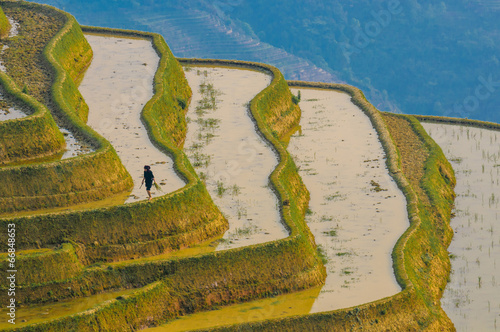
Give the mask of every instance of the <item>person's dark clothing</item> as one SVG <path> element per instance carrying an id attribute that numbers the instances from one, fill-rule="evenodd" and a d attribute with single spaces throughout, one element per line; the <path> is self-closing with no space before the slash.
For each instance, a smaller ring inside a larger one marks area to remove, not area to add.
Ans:
<path id="1" fill-rule="evenodd" d="M 150 170 L 146 171 L 144 171 L 144 177 L 146 186 L 146 190 L 150 190 L 152 186 L 154 177 L 153 172 Z"/>

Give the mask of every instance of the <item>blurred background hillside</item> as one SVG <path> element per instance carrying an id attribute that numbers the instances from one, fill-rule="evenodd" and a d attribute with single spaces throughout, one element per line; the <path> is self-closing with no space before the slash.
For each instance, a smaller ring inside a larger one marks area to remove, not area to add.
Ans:
<path id="1" fill-rule="evenodd" d="M 368 99 L 381 110 L 415 114 L 425 114 L 461 117 L 500 122 L 500 0 L 447 0 L 439 2 L 427 0 L 378 0 L 374 1 L 362 0 L 276 0 L 272 1 L 254 0 L 183 1 L 179 0 L 110 0 L 106 1 L 44 0 L 38 2 L 50 4 L 72 13 L 81 24 L 151 31 L 161 33 L 177 57 L 236 59 L 263 62 L 277 66 L 288 79 L 330 82 L 346 82 L 362 88 Z"/>

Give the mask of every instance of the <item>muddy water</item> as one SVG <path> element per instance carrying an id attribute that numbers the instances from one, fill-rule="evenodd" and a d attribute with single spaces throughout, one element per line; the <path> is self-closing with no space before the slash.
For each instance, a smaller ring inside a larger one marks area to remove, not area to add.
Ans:
<path id="1" fill-rule="evenodd" d="M 324 311 L 353 306 L 391 296 L 400 291 L 393 272 L 391 254 L 397 240 L 408 226 L 405 198 L 388 174 L 385 164 L 384 153 L 376 133 L 367 117 L 350 102 L 349 96 L 332 91 L 301 89 L 302 100 L 300 104 L 302 111 L 301 129 L 291 137 L 288 149 L 294 156 L 303 179 L 311 194 L 310 209 L 306 218 L 318 244 L 328 260 L 326 264 L 328 274 L 325 286 L 309 290 L 223 308 L 219 310 L 190 315 L 153 329 L 153 331 L 185 331 L 229 324 L 263 320 Z M 281 308 L 275 307 L 279 303 L 287 304 Z"/>
<path id="2" fill-rule="evenodd" d="M 8 104 L 6 108 L 0 109 L 0 121 L 2 121 L 26 117 L 27 115 L 26 113 L 14 105 Z M 9 33 L 8 38 L 16 37 L 18 33 L 19 24 L 11 18 L 8 18 L 9 23 L 11 24 L 11 28 Z M 0 57 L 0 71 L 6 72 L 5 66 Z M 4 51 L 8 46 L 3 44 L 0 53 L 1 55 Z M 0 90 L 0 100 L 3 100 L 3 91 Z"/>
<path id="3" fill-rule="evenodd" d="M 79 88 L 90 109 L 88 120 L 88 124 L 111 143 L 116 150 L 122 162 L 134 179 L 134 187 L 127 203 L 147 198 L 145 187 L 141 185 L 144 165 L 151 165 L 156 181 L 161 187 L 163 191 L 152 190 L 153 197 L 177 190 L 185 185 L 174 171 L 172 159 L 153 145 L 149 139 L 148 134 L 140 119 L 140 114 L 144 106 L 151 98 L 153 94 L 153 78 L 157 68 L 159 59 L 150 41 L 139 39 L 109 37 L 97 35 L 85 34 L 94 52 L 94 58 L 83 79 Z M 113 170 L 102 170 L 108 172 Z"/>
<path id="4" fill-rule="evenodd" d="M 18 22 L 13 19 L 14 18 L 7 17 L 8 20 L 11 26 L 11 28 L 9 32 L 8 38 L 16 37 L 18 35 L 19 29 L 20 26 Z M 0 60 L 0 70 L 4 72 L 6 72 L 6 68 L 1 59 Z M 0 51 L 0 55 L 8 46 L 7 45 L 3 45 Z"/>
<path id="5" fill-rule="evenodd" d="M 11 26 L 11 28 L 9 32 L 9 36 L 7 37 L 11 38 L 14 37 L 18 35 L 20 25 L 19 24 L 17 21 L 10 17 L 7 17 L 8 20 Z"/>
<path id="6" fill-rule="evenodd" d="M 500 331 L 500 131 L 453 125 L 422 123 L 430 135 L 441 147 L 454 169 L 457 182 L 455 189 L 457 196 L 455 200 L 455 211 L 456 217 L 452 219 L 451 224 L 455 234 L 449 249 L 452 266 L 450 281 L 446 288 L 441 301 L 442 306 L 455 325 L 458 331 Z"/>
<path id="7" fill-rule="evenodd" d="M 312 312 L 325 311 L 352 306 L 376 300 L 398 293 L 400 288 L 396 281 L 392 267 L 391 253 L 396 242 L 409 225 L 404 196 L 390 176 L 385 165 L 385 153 L 369 120 L 360 109 L 353 104 L 347 94 L 324 90 L 301 89 L 302 99 L 300 106 L 302 110 L 301 131 L 291 137 L 288 149 L 296 161 L 301 176 L 311 195 L 310 206 L 306 220 L 315 237 L 316 242 L 326 256 L 327 279 L 322 291 L 312 308 Z"/>
<path id="8" fill-rule="evenodd" d="M 0 121 L 3 121 L 15 119 L 26 117 L 28 114 L 24 111 L 15 105 L 15 104 L 8 100 L 5 100 L 4 95 L 4 93 L 0 87 Z"/>
<path id="9" fill-rule="evenodd" d="M 60 127 L 59 128 L 64 136 L 66 144 L 66 148 L 65 152 L 49 158 L 52 160 L 57 160 L 71 158 L 80 155 L 92 152 L 94 150 L 88 144 L 78 139 L 70 130 Z M 9 101 L 5 101 L 3 106 L 0 110 L 0 121 L 22 118 L 28 116 L 31 112 L 24 110 L 13 103 Z M 11 29 L 8 38 L 16 37 L 19 32 L 19 23 L 11 18 L 8 18 L 9 22 L 11 25 Z M 0 70 L 4 72 L 8 71 L 0 58 Z M 43 161 L 47 158 L 29 161 L 34 163 Z M 0 54 L 9 46 L 3 45 Z M 3 91 L 0 90 L 0 102 L 3 98 Z"/>
<path id="10" fill-rule="evenodd" d="M 120 296 L 126 295 L 134 292 L 135 288 L 130 290 L 123 290 L 99 294 L 83 298 L 79 298 L 70 300 L 66 300 L 46 305 L 35 305 L 27 307 L 17 307 L 15 325 L 8 323 L 7 309 L 3 307 L 0 311 L 2 318 L 0 321 L 0 329 L 4 330 L 24 327 L 27 325 L 46 321 L 49 319 L 55 319 L 74 314 L 79 313 L 94 307 L 106 301 L 114 299 Z"/>
<path id="11" fill-rule="evenodd" d="M 303 315 L 309 313 L 312 306 L 321 289 L 319 286 L 308 290 L 296 293 L 267 298 L 262 300 L 245 303 L 221 308 L 217 310 L 199 313 L 179 318 L 161 326 L 153 328 L 147 330 L 153 332 L 171 332 L 188 331 L 232 324 L 237 324 L 296 315 Z"/>
<path id="12" fill-rule="evenodd" d="M 277 198 L 269 186 L 269 176 L 277 164 L 277 157 L 270 147 L 259 135 L 248 113 L 248 102 L 270 83 L 270 77 L 260 72 L 238 69 L 194 67 L 187 70 L 186 76 L 193 91 L 192 101 L 188 113 L 188 131 L 184 147 L 186 152 L 199 175 L 203 179 L 214 201 L 228 219 L 230 226 L 216 250 L 240 247 L 275 240 L 289 235 L 281 223 Z"/>

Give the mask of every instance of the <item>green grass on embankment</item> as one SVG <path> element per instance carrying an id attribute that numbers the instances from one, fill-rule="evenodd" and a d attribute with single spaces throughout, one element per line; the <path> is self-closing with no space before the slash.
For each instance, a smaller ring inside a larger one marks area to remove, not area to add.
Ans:
<path id="1" fill-rule="evenodd" d="M 153 34 L 86 27 L 86 31 L 105 33 L 117 36 L 134 36 L 151 40 L 160 57 L 160 64 L 154 79 L 154 96 L 144 107 L 142 115 L 151 137 L 158 147 L 173 157 L 177 171 L 187 182 L 186 186 L 174 192 L 155 199 L 150 202 L 140 202 L 99 209 L 5 219 L 0 220 L 0 224 L 16 223 L 16 248 L 27 250 L 43 247 L 51 247 L 69 242 L 73 243 L 78 260 L 86 265 L 97 262 L 123 260 L 164 253 L 198 243 L 220 235 L 227 229 L 227 222 L 211 199 L 203 184 L 198 178 L 188 159 L 180 148 L 185 135 L 185 129 L 171 121 L 172 115 L 185 122 L 184 117 L 191 93 L 181 67 L 160 35 Z M 69 280 L 63 264 L 52 271 L 54 277 L 48 282 L 33 282 L 19 293 L 18 301 L 22 303 L 50 300 L 97 292 L 112 287 L 127 287 L 136 286 L 142 282 L 142 277 L 131 281 L 129 276 L 119 284 L 111 285 L 111 281 L 94 274 L 95 270 L 81 272 Z M 65 295 L 61 295 L 56 289 L 62 284 L 76 283 L 75 292 L 65 289 Z M 42 261 L 55 254 L 50 252 L 30 258 Z M 88 288 L 88 280 L 92 280 L 93 288 Z M 48 288 L 47 292 L 36 292 Z M 152 275 L 153 281 L 159 275 Z M 136 274 L 141 275 L 140 267 Z M 20 273 L 30 274 L 29 270 Z"/>
<path id="2" fill-rule="evenodd" d="M 454 196 L 453 188 L 455 184 L 453 171 L 438 145 L 429 137 L 414 118 L 407 116 L 382 115 L 374 106 L 369 103 L 359 89 L 347 85 L 298 82 L 289 82 L 290 85 L 299 88 L 325 88 L 344 92 L 352 96 L 352 102 L 360 108 L 370 119 L 378 134 L 387 156 L 387 165 L 391 174 L 406 197 L 410 226 L 400 238 L 393 251 L 393 260 L 396 277 L 402 288 L 401 292 L 393 296 L 359 306 L 327 312 L 211 329 L 206 331 L 237 331 L 241 330 L 264 331 L 284 330 L 289 331 L 344 331 L 349 330 L 380 331 L 425 330 L 436 331 L 453 329 L 453 325 L 440 306 L 439 302 L 448 278 L 450 266 L 447 250 L 452 234 L 449 224 Z"/>
<path id="3" fill-rule="evenodd" d="M 63 151 L 65 146 L 65 141 L 63 136 L 53 119 L 48 109 L 34 98 L 22 92 L 12 80 L 9 76 L 0 71 L 0 83 L 4 97 L 13 102 L 16 106 L 31 110 L 31 114 L 27 117 L 0 122 L 0 166 L 23 161 L 24 162 L 31 160 L 54 155 Z"/>
<path id="4" fill-rule="evenodd" d="M 413 115 L 416 119 L 422 122 L 428 122 L 457 125 L 470 126 L 481 128 L 491 129 L 496 130 L 500 129 L 500 124 L 496 123 L 476 120 L 463 118 L 454 118 L 438 116 Z"/>
<path id="5" fill-rule="evenodd" d="M 71 241 L 75 246 L 78 259 L 85 264 L 92 264 L 96 262 L 124 260 L 159 254 L 192 245 L 220 235 L 227 229 L 227 222 L 211 199 L 203 184 L 198 178 L 188 159 L 181 149 L 185 134 L 186 126 L 184 117 L 191 93 L 181 67 L 160 35 L 136 32 L 86 27 L 87 32 L 105 33 L 117 36 L 133 36 L 151 40 L 161 59 L 154 80 L 154 96 L 143 108 L 142 116 L 151 138 L 159 148 L 173 157 L 176 170 L 187 182 L 186 186 L 174 192 L 155 199 L 150 202 L 141 202 L 98 209 L 21 217 L 0 220 L 0 224 L 16 223 L 17 233 L 17 248 L 26 250 L 42 247 L 50 247 Z M 53 281 L 66 279 L 62 270 L 61 276 Z M 104 169 L 111 169 L 108 164 Z M 172 122 L 172 118 L 179 119 Z"/>
<path id="6" fill-rule="evenodd" d="M 11 25 L 9 21 L 6 16 L 1 7 L 0 8 L 0 39 L 2 39 L 8 37 L 11 27 Z"/>
<path id="7" fill-rule="evenodd" d="M 16 282 L 17 286 L 28 286 L 31 284 L 37 284 L 49 282 L 56 280 L 65 279 L 73 277 L 80 273 L 83 267 L 77 258 L 74 247 L 70 244 L 65 244 L 54 250 L 35 250 L 19 252 L 16 258 L 16 269 L 23 273 L 17 273 Z M 9 270 L 7 257 L 6 253 L 0 255 L 0 266 L 3 272 Z"/>
<path id="8" fill-rule="evenodd" d="M 126 191 L 131 187 L 132 181 L 111 145 L 84 123 L 88 109 L 76 86 L 74 81 L 80 73 L 75 70 L 66 71 L 64 66 L 70 68 L 70 63 L 81 72 L 90 62 L 92 54 L 90 48 L 73 16 L 51 7 L 25 2 L 2 1 L 0 4 L 6 13 L 14 17 L 20 24 L 19 36 L 9 40 L 9 47 L 4 54 L 8 75 L 29 94 L 49 107 L 60 123 L 69 128 L 82 140 L 86 141 L 95 148 L 95 152 L 57 162 L 33 164 L 0 168 L 0 211 L 4 213 L 62 206 L 97 200 Z M 45 30 L 42 26 L 47 22 L 51 24 Z M 111 172 L 103 172 L 109 168 Z M 62 60 L 69 58 L 73 61 Z"/>
<path id="9" fill-rule="evenodd" d="M 30 116 L 20 119 L 0 122 L 0 166 L 15 162 L 30 160 L 53 155 L 63 151 L 65 144 L 63 136 L 59 131 L 50 113 L 44 105 L 31 96 L 27 95 L 20 90 L 28 91 L 27 85 L 18 86 L 5 72 L 0 72 L 0 83 L 5 99 L 17 106 L 28 110 Z M 17 74 L 24 71 L 12 64 L 20 60 L 20 54 L 15 51 L 18 45 L 22 44 L 31 46 L 31 40 L 25 40 L 20 37 L 14 37 L 0 40 L 0 45 L 12 47 L 12 49 L 7 48 L 2 53 L 2 62 L 5 66 L 10 68 L 10 72 Z M 0 35 L 3 35 L 3 28 L 7 25 L 10 30 L 10 25 L 3 11 L 0 6 Z M 54 22 L 49 20 L 44 22 L 40 28 L 48 28 L 49 32 L 53 30 L 49 26 L 59 26 Z M 34 61 L 31 56 L 27 56 L 27 61 L 32 65 Z M 36 69 L 30 74 L 37 74 Z"/>
<path id="10" fill-rule="evenodd" d="M 23 331 L 39 331 L 50 329 L 57 331 L 69 330 L 90 331 L 94 325 L 104 330 L 128 330 L 161 323 L 184 314 L 215 308 L 220 305 L 230 304 L 303 289 L 321 284 L 325 277 L 325 271 L 317 252 L 313 237 L 304 221 L 304 217 L 308 202 L 308 193 L 299 176 L 290 156 L 276 136 L 280 137 L 298 123 L 291 122 L 287 125 L 275 126 L 275 133 L 263 115 L 273 108 L 269 95 L 287 87 L 286 82 L 276 68 L 259 64 L 218 61 L 211 65 L 243 66 L 265 71 L 274 76 L 271 84 L 253 99 L 250 106 L 253 117 L 264 136 L 270 141 L 279 154 L 279 163 L 271 177 L 271 182 L 280 199 L 282 219 L 292 235 L 284 239 L 257 245 L 185 258 L 113 265 L 89 268 L 80 276 L 55 285 L 44 285 L 31 291 L 30 295 L 42 300 L 49 299 L 48 292 L 52 295 L 51 300 L 72 296 L 83 296 L 105 288 L 136 287 L 151 284 L 129 296 L 102 305 L 90 311 L 37 326 L 25 327 Z M 288 96 L 281 99 L 280 109 L 284 112 L 292 108 L 298 111 Z M 208 65 L 204 60 L 200 65 Z M 94 285 L 90 289 L 87 284 Z"/>

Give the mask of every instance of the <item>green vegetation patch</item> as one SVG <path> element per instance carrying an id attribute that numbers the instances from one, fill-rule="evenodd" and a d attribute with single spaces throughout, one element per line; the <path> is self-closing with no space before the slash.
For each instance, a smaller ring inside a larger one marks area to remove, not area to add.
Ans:
<path id="1" fill-rule="evenodd" d="M 74 277 L 82 271 L 83 266 L 78 259 L 74 247 L 70 244 L 65 244 L 53 250 L 40 251 L 35 250 L 27 251 L 18 251 L 16 254 L 16 260 L 15 265 L 18 272 L 16 275 L 16 285 L 25 287 L 34 284 L 38 284 L 62 280 Z M 6 277 L 8 266 L 7 254 L 0 254 L 0 266 L 2 269 L 2 274 Z"/>
<path id="2" fill-rule="evenodd" d="M 366 99 L 360 90 L 348 85 L 298 82 L 288 82 L 292 86 L 332 89 L 350 94 L 353 101 L 370 119 L 387 154 L 387 163 L 389 171 L 407 198 L 410 227 L 400 238 L 393 251 L 394 267 L 397 279 L 403 290 L 394 296 L 355 307 L 328 312 L 210 329 L 206 331 L 236 331 L 246 329 L 254 331 L 274 331 L 278 330 L 295 331 L 322 330 L 328 331 L 363 330 L 377 331 L 384 330 L 439 330 L 452 329 L 453 325 L 438 304 L 449 274 L 449 259 L 445 251 L 451 239 L 449 224 L 454 196 L 453 188 L 455 183 L 452 169 L 439 147 L 425 132 L 414 118 L 402 116 L 396 119 L 403 122 L 392 126 L 387 125 L 385 119 Z M 425 157 L 421 158 L 415 151 L 424 152 Z M 413 157 L 420 158 L 420 161 L 414 161 Z"/>
<path id="3" fill-rule="evenodd" d="M 58 162 L 34 164 L 22 166 L 0 168 L 0 212 L 10 212 L 64 206 L 101 199 L 124 191 L 131 187 L 132 181 L 110 144 L 84 124 L 88 108 L 75 85 L 74 78 L 62 67 L 66 62 L 61 60 L 70 57 L 76 70 L 70 71 L 74 76 L 89 64 L 92 55 L 89 46 L 76 21 L 72 16 L 51 7 L 25 2 L 9 2 L 5 1 L 1 3 L 5 11 L 16 18 L 21 24 L 20 33 L 17 37 L 9 39 L 9 52 L 5 52 L 8 73 L 18 86 L 26 86 L 25 91 L 50 108 L 59 123 L 70 129 L 82 140 L 87 142 L 95 148 L 96 152 Z M 106 169 L 112 169 L 112 172 L 102 172 Z"/>
<path id="4" fill-rule="evenodd" d="M 53 83 L 54 77 L 43 56 L 43 50 L 48 43 L 62 28 L 66 20 L 58 12 L 50 13 L 46 11 L 34 10 L 36 5 L 22 5 L 11 2 L 2 2 L 1 4 L 6 14 L 13 18 L 19 25 L 18 36 L 11 38 L 2 40 L 2 44 L 8 46 L 1 55 L 2 60 L 7 70 L 7 74 L 12 78 L 19 88 L 32 96 L 45 105 L 50 105 L 51 99 L 50 89 Z"/>
<path id="5" fill-rule="evenodd" d="M 64 138 L 53 119 L 48 109 L 34 98 L 26 94 L 22 93 L 9 76 L 0 71 L 0 84 L 3 97 L 2 103 L 22 108 L 32 114 L 26 117 L 18 119 L 5 121 L 0 122 L 0 166 L 16 162 L 31 160 L 47 156 L 52 156 L 63 151 L 65 144 Z"/>
<path id="6" fill-rule="evenodd" d="M 9 34 L 11 27 L 11 25 L 4 12 L 2 8 L 0 6 L 0 39 L 6 38 Z"/>
<path id="7" fill-rule="evenodd" d="M 197 311 L 213 309 L 219 306 L 307 288 L 321 284 L 325 277 L 325 269 L 317 252 L 313 237 L 304 221 L 309 195 L 299 176 L 291 158 L 281 142 L 273 135 L 268 124 L 262 114 L 269 105 L 265 94 L 272 93 L 280 82 L 274 79 L 270 86 L 264 90 L 251 102 L 251 111 L 257 124 L 266 137 L 279 152 L 280 163 L 271 176 L 271 181 L 281 200 L 281 214 L 291 234 L 288 238 L 263 244 L 186 258 L 138 263 L 124 263 L 117 266 L 88 268 L 81 276 L 66 281 L 62 283 L 41 285 L 20 296 L 26 301 L 48 301 L 73 296 L 83 296 L 108 289 L 150 285 L 130 296 L 101 306 L 82 315 L 68 317 L 36 326 L 29 327 L 24 330 L 48 329 L 61 330 L 88 330 L 97 325 L 104 330 L 128 329 L 154 325 L 179 316 Z M 270 66 L 255 65 L 256 69 L 265 70 L 274 74 L 278 71 Z M 235 65 L 235 62 L 218 62 L 218 65 Z M 238 63 L 239 66 L 254 67 L 251 63 Z M 195 171 L 190 168 L 185 176 L 192 176 Z M 84 285 L 88 283 L 95 285 L 90 289 Z"/>

